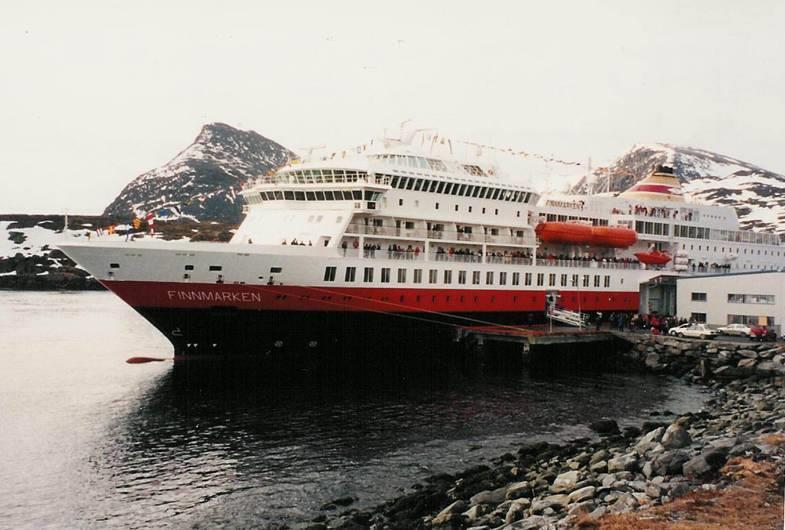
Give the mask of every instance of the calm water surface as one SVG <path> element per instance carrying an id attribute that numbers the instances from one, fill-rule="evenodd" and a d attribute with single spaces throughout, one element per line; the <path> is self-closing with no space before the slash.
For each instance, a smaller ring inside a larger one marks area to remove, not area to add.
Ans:
<path id="1" fill-rule="evenodd" d="M 590 434 L 584 424 L 603 416 L 615 417 L 623 424 L 639 424 L 651 410 L 694 411 L 704 398 L 698 390 L 676 382 L 635 375 L 603 374 L 536 377 L 521 371 L 442 370 L 414 377 L 399 373 L 346 377 L 293 370 L 275 372 L 203 362 L 126 365 L 124 360 L 135 355 L 171 357 L 171 347 L 152 327 L 112 295 L 105 293 L 0 293 L 0 528 L 216 527 L 296 525 L 317 515 L 322 504 L 347 495 L 358 497 L 357 507 L 374 505 L 434 473 L 455 471 L 516 448 L 522 441 L 567 439 Z"/>

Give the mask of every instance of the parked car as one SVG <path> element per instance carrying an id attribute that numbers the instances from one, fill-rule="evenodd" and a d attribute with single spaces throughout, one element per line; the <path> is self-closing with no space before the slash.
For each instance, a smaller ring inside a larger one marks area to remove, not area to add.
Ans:
<path id="1" fill-rule="evenodd" d="M 751 329 L 750 339 L 762 342 L 767 341 L 771 341 L 773 342 L 777 340 L 776 330 L 768 328 L 764 326 L 756 326 Z"/>
<path id="2" fill-rule="evenodd" d="M 689 323 L 685 323 L 678 326 L 669 329 L 668 331 L 668 335 L 674 336 L 678 336 L 679 331 L 691 326 L 691 324 Z"/>
<path id="3" fill-rule="evenodd" d="M 716 337 L 718 334 L 717 330 L 710 328 L 704 324 L 694 324 L 678 329 L 676 335 L 680 337 L 688 337 L 704 339 L 710 339 Z"/>
<path id="4" fill-rule="evenodd" d="M 717 330 L 719 334 L 724 335 L 741 336 L 752 337 L 752 328 L 749 326 L 744 324 L 734 323 L 718 328 Z"/>

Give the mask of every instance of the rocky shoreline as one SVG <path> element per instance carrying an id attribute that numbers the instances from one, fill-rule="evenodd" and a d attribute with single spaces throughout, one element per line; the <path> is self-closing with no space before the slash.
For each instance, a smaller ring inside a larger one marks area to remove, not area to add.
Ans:
<path id="1" fill-rule="evenodd" d="M 728 343 L 624 334 L 631 347 L 621 357 L 647 371 L 679 377 L 691 383 L 706 385 L 712 394 L 701 411 L 682 415 L 668 423 L 648 422 L 621 430 L 611 417 L 590 425 L 599 436 L 593 439 L 578 439 L 565 444 L 522 444 L 515 454 L 508 453 L 460 473 L 435 475 L 412 487 L 408 493 L 369 510 L 345 509 L 354 500 L 342 498 L 304 528 L 372 528 L 383 529 L 424 528 L 484 529 L 583 528 L 613 527 L 614 514 L 633 514 L 659 505 L 662 509 L 677 499 L 709 491 L 713 496 L 734 484 L 733 472 L 748 462 L 766 463 L 774 470 L 764 489 L 774 491 L 781 502 L 785 459 L 785 345 Z M 771 517 L 782 519 L 782 506 L 774 504 Z M 635 524 L 628 521 L 619 528 Z"/>

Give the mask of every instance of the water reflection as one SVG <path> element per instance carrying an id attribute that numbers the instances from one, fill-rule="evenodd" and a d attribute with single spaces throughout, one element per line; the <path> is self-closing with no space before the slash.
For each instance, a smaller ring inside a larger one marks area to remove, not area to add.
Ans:
<path id="1" fill-rule="evenodd" d="M 525 439 L 587 436 L 586 423 L 607 414 L 633 422 L 643 409 L 657 407 L 676 409 L 694 406 L 697 393 L 677 385 L 635 375 L 579 373 L 533 377 L 521 368 L 490 369 L 476 364 L 433 365 L 421 370 L 405 369 L 386 363 L 351 371 L 339 364 L 325 367 L 246 362 L 197 361 L 178 364 L 141 395 L 137 407 L 113 423 L 94 459 L 99 484 L 90 485 L 106 492 L 105 500 L 84 514 L 88 520 L 128 526 L 172 524 L 176 526 L 218 525 L 231 520 L 232 525 L 273 525 L 307 520 L 318 513 L 319 506 L 337 497 L 357 496 L 357 506 L 373 505 L 435 472 L 453 471 L 507 451 Z"/>

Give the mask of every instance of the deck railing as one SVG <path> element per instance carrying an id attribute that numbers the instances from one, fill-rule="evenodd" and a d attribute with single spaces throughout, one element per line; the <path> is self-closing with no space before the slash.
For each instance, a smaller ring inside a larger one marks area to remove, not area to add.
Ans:
<path id="1" fill-rule="evenodd" d="M 640 263 L 634 262 L 594 261 L 562 259 L 549 259 L 545 257 L 539 257 L 535 260 L 530 257 L 507 256 L 472 254 L 443 253 L 433 252 L 428 253 L 414 250 L 393 250 L 381 249 L 375 250 L 367 249 L 363 250 L 348 248 L 339 250 L 342 256 L 351 257 L 357 257 L 361 256 L 366 259 L 377 259 L 415 261 L 451 262 L 468 263 L 481 263 L 530 266 L 534 264 L 541 267 L 561 267 L 595 269 L 638 269 L 642 268 Z"/>
<path id="2" fill-rule="evenodd" d="M 536 237 L 518 236 L 506 234 L 490 234 L 448 230 L 429 230 L 422 228 L 411 228 L 368 225 L 353 223 L 347 227 L 347 234 L 355 234 L 398 237 L 398 238 L 427 239 L 449 241 L 515 245 L 536 247 Z"/>

